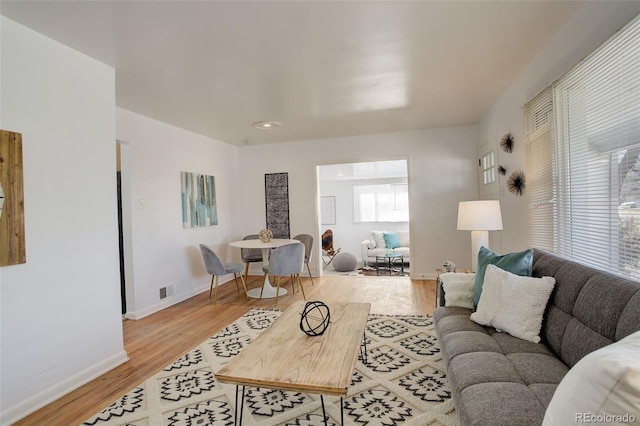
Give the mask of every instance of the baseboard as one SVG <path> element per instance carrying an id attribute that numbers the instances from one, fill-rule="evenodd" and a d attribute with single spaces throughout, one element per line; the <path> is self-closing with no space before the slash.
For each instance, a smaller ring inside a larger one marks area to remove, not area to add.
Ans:
<path id="1" fill-rule="evenodd" d="M 159 303 L 139 311 L 132 311 L 125 314 L 125 318 L 132 320 L 138 320 L 181 302 L 209 290 L 209 286 L 205 285 L 186 292 L 171 296 L 164 299 Z M 221 285 L 225 284 L 230 281 L 220 284 Z"/>
<path id="2" fill-rule="evenodd" d="M 0 413 L 0 425 L 4 426 L 12 424 L 56 400 L 124 363 L 129 360 L 126 351 L 123 350 L 99 363 L 80 372 L 26 399 Z"/>

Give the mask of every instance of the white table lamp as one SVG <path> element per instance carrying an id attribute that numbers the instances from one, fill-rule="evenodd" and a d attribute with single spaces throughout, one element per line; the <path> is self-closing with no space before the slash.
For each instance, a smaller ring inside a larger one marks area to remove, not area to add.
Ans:
<path id="1" fill-rule="evenodd" d="M 476 201 L 465 201 L 459 203 L 457 229 L 471 231 L 472 247 L 472 270 L 476 272 L 478 252 L 482 246 L 489 248 L 489 242 L 488 231 L 503 229 L 500 205 L 499 200 L 480 200 Z"/>

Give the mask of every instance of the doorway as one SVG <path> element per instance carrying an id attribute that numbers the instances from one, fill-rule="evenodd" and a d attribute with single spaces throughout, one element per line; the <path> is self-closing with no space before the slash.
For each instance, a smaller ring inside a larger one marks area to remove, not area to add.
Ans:
<path id="1" fill-rule="evenodd" d="M 408 232 L 410 227 L 409 206 L 409 168 L 408 159 L 365 161 L 357 162 L 321 165 L 317 166 L 317 186 L 319 213 L 319 234 L 316 238 L 320 241 L 323 233 L 330 229 L 333 235 L 333 247 L 342 251 L 352 253 L 358 260 L 358 266 L 362 266 L 361 245 L 362 241 L 370 238 L 371 231 L 376 230 Z M 322 273 L 331 274 L 331 267 L 327 267 Z"/>
<path id="2" fill-rule="evenodd" d="M 127 311 L 126 296 L 125 262 L 124 261 L 124 244 L 123 223 L 122 200 L 122 172 L 121 151 L 121 147 L 120 143 L 116 142 L 116 170 L 117 192 L 117 206 L 118 228 L 119 256 L 120 278 L 121 311 L 123 318 Z"/>
<path id="3" fill-rule="evenodd" d="M 132 272 L 131 243 L 131 213 L 129 181 L 128 152 L 129 147 L 128 143 L 116 139 L 116 165 L 117 199 L 118 237 L 119 247 L 120 285 L 121 307 L 121 312 L 124 318 L 127 313 L 134 305 L 134 298 Z"/>

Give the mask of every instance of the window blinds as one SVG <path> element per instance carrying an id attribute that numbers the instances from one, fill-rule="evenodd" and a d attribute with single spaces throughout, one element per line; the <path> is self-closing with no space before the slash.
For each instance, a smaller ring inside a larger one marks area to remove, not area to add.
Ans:
<path id="1" fill-rule="evenodd" d="M 553 203 L 553 169 L 552 146 L 552 128 L 551 124 L 553 120 L 552 95 L 552 88 L 548 87 L 526 104 L 523 110 L 526 139 L 526 172 L 528 187 L 529 212 L 528 216 L 529 230 L 529 246 L 549 250 L 554 250 Z"/>
<path id="2" fill-rule="evenodd" d="M 640 278 L 640 16 L 631 22 L 602 46 L 554 84 L 553 95 L 555 146 L 554 154 L 557 167 L 555 178 L 555 251 L 586 263 L 624 276 Z"/>

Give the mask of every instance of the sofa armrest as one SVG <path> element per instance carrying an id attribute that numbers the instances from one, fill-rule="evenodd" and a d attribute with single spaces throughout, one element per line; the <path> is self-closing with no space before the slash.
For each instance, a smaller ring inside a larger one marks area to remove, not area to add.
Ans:
<path id="1" fill-rule="evenodd" d="M 361 257 L 362 261 L 366 263 L 368 258 L 368 254 L 369 246 L 372 240 L 366 239 L 361 242 Z"/>

